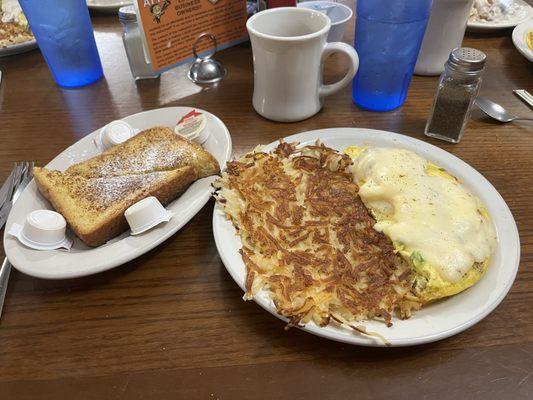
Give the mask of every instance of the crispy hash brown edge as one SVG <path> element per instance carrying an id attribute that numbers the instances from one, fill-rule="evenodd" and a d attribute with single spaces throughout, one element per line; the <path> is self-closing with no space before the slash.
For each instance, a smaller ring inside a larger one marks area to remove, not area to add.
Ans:
<path id="1" fill-rule="evenodd" d="M 319 326 L 325 326 L 333 322 L 350 327 L 361 333 L 378 336 L 353 322 L 377 318 L 392 326 L 392 314 L 396 312 L 402 318 L 409 318 L 412 310 L 420 309 L 420 302 L 413 293 L 410 286 L 411 270 L 395 252 L 389 239 L 373 229 L 374 220 L 357 195 L 358 187 L 353 183 L 349 169 L 351 158 L 317 142 L 314 146 L 297 147 L 299 143 L 286 143 L 282 141 L 272 153 L 265 153 L 259 148 L 228 164 L 220 179 L 215 182 L 215 197 L 241 238 L 242 245 L 241 254 L 247 269 L 245 299 L 251 299 L 260 290 L 268 290 L 279 314 L 289 319 L 289 326 L 300 326 L 312 320 Z M 317 253 L 333 256 L 334 260 L 316 258 Z M 318 290 L 318 295 L 302 298 L 314 288 Z M 326 223 L 325 230 L 316 228 Z"/>

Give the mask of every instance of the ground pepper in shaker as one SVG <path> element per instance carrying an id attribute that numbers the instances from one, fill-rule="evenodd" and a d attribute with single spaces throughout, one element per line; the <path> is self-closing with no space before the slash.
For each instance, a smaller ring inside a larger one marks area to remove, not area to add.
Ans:
<path id="1" fill-rule="evenodd" d="M 455 48 L 451 53 L 440 78 L 432 109 L 424 132 L 427 136 L 457 143 L 461 140 L 467 123 L 470 117 L 472 107 L 479 90 L 486 57 L 484 53 L 472 48 Z"/>

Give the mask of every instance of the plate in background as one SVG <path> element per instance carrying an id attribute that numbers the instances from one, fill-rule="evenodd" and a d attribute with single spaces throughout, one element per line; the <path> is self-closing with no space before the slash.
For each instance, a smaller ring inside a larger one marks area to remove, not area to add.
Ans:
<path id="1" fill-rule="evenodd" d="M 36 40 L 34 39 L 28 41 L 12 45 L 6 47 L 0 48 L 0 57 L 8 56 L 22 53 L 30 51 L 38 47 Z"/>
<path id="2" fill-rule="evenodd" d="M 508 206 L 493 186 L 476 170 L 455 156 L 437 147 L 417 139 L 391 132 L 356 128 L 336 128 L 311 131 L 285 137 L 286 142 L 299 142 L 303 145 L 312 144 L 318 139 L 328 146 L 341 151 L 351 145 L 365 145 L 404 148 L 413 151 L 436 164 L 443 167 L 463 182 L 467 188 L 482 200 L 491 215 L 494 222 L 498 238 L 498 245 L 489 267 L 483 278 L 472 287 L 454 296 L 434 303 L 414 312 L 412 318 L 405 320 L 394 319 L 392 327 L 388 328 L 383 322 L 373 321 L 365 321 L 361 323 L 370 331 L 377 332 L 386 338 L 391 346 L 405 346 L 421 344 L 440 340 L 461 332 L 475 324 L 492 312 L 503 299 L 513 284 L 518 269 L 520 254 L 520 245 L 517 227 Z M 213 231 L 217 249 L 226 268 L 238 285 L 244 290 L 246 267 L 239 252 L 241 242 L 231 222 L 226 218 L 222 209 L 217 202 L 213 215 Z M 366 346 L 385 346 L 384 342 L 374 337 L 364 336 L 346 328 L 332 326 L 320 327 L 311 322 L 301 329 L 313 334 L 341 342 Z M 278 314 L 268 294 L 264 291 L 260 291 L 253 300 L 270 313 L 287 322 L 285 318 Z M 266 146 L 265 151 L 272 150 L 280 142 L 276 141 Z"/>
<path id="3" fill-rule="evenodd" d="M 468 20 L 467 27 L 468 31 L 473 32 L 485 32 L 498 30 L 512 28 L 520 24 L 528 19 L 533 16 L 533 8 L 526 1 L 522 0 L 514 0 L 520 7 L 516 14 L 510 18 L 503 21 L 498 22 L 494 21 L 474 21 Z"/>

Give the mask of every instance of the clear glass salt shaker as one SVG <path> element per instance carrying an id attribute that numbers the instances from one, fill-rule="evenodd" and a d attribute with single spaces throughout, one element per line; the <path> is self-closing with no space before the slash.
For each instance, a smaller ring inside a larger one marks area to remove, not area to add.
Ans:
<path id="1" fill-rule="evenodd" d="M 135 80 L 143 79 L 158 78 L 160 75 L 156 73 L 152 70 L 151 64 L 148 60 L 145 54 L 141 32 L 137 21 L 137 17 L 134 6 L 131 5 L 122 7 L 118 10 L 119 19 L 124 28 L 124 31 L 122 37 L 128 60 L 132 74 Z"/>
<path id="2" fill-rule="evenodd" d="M 440 78 L 433 104 L 425 129 L 425 135 L 454 143 L 458 143 L 461 139 L 470 116 L 473 105 L 481 84 L 486 57 L 484 53 L 476 49 L 470 48 L 455 48 L 451 53 Z"/>

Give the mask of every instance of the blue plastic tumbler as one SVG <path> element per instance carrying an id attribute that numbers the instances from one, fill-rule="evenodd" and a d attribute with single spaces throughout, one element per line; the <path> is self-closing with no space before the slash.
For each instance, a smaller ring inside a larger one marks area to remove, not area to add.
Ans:
<path id="1" fill-rule="evenodd" d="M 405 100 L 431 10 L 432 0 L 357 0 L 357 11 L 355 35 L 355 48 L 359 56 L 360 62 L 358 71 L 353 82 L 352 96 L 355 103 L 362 108 L 374 111 L 386 111 L 394 109 L 402 105 Z"/>
<path id="2" fill-rule="evenodd" d="M 64 87 L 79 87 L 93 83 L 104 75 L 95 41 L 94 34 L 87 6 L 86 0 L 18 0 L 24 12 L 41 51 L 57 84 Z"/>

